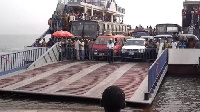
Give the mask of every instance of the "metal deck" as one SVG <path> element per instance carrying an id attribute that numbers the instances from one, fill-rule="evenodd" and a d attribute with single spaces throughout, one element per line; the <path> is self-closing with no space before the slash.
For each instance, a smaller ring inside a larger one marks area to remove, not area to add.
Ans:
<path id="1" fill-rule="evenodd" d="M 30 93 L 45 94 L 51 95 L 74 96 L 78 97 L 89 98 L 100 99 L 103 92 L 108 86 L 112 85 L 116 85 L 120 87 L 125 93 L 126 97 L 126 101 L 131 102 L 144 102 L 144 93 L 147 88 L 147 80 L 148 70 L 150 66 L 150 63 L 126 63 L 118 62 L 110 64 L 103 62 L 71 62 L 67 61 L 65 62 L 61 62 L 52 64 L 31 70 L 3 76 L 0 77 L 0 91 L 10 91 Z"/>

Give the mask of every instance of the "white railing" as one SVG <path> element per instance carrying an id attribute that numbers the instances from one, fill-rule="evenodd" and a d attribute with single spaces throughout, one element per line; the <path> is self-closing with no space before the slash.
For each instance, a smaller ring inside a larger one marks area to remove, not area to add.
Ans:
<path id="1" fill-rule="evenodd" d="M 28 69 L 32 69 L 40 67 L 48 64 L 58 62 L 59 60 L 59 56 L 61 49 L 62 48 L 60 48 L 58 43 L 57 43 L 53 46 L 44 54 L 38 59 L 28 67 Z"/>
<path id="2" fill-rule="evenodd" d="M 22 68 L 26 68 L 32 63 L 45 53 L 48 49 L 49 48 L 43 47 L 37 47 L 39 48 L 34 48 L 29 50 L 21 51 L 13 53 L 1 55 L 0 58 L 0 76 L 2 72 L 2 74 L 6 74 L 8 72 L 12 72 L 16 69 Z M 3 73 L 4 72 L 6 73 Z"/>

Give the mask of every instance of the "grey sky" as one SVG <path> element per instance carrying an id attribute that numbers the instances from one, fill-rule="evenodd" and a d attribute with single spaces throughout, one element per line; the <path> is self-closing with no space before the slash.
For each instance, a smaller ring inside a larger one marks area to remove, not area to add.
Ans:
<path id="1" fill-rule="evenodd" d="M 0 17 L 0 27 L 0 34 L 42 34 L 48 27 L 47 22 L 49 18 L 53 12 L 56 8 L 57 2 L 57 0 L 1 0 L 0 3 L 0 12 L 1 10 Z M 126 8 L 126 15 L 124 20 L 126 24 L 130 24 L 135 27 L 135 26 L 140 24 L 145 27 L 148 25 L 152 25 L 153 27 L 157 24 L 162 23 L 176 23 L 180 25 L 181 25 L 181 9 L 183 8 L 182 3 L 185 0 L 116 0 L 117 4 L 122 7 Z"/>

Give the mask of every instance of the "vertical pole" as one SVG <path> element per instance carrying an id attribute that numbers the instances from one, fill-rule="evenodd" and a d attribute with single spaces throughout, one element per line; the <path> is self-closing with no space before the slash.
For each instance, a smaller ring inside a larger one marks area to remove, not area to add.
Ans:
<path id="1" fill-rule="evenodd" d="M 200 16 L 198 14 L 198 36 L 196 37 L 200 38 Z"/>
<path id="2" fill-rule="evenodd" d="M 88 7 L 84 6 L 84 14 L 87 12 L 87 8 Z"/>
<path id="3" fill-rule="evenodd" d="M 194 17 L 193 19 L 194 15 L 194 11 L 191 11 L 192 17 L 191 22 L 191 26 L 195 25 L 194 24 L 194 20 L 193 22 Z"/>
<path id="4" fill-rule="evenodd" d="M 103 7 L 103 13 L 102 20 L 105 21 L 104 18 L 105 14 L 104 9 Z"/>
<path id="5" fill-rule="evenodd" d="M 199 67 L 200 65 L 200 56 L 199 58 Z"/>
<path id="6" fill-rule="evenodd" d="M 109 21 L 113 23 L 113 14 L 111 14 L 111 21 Z"/>
<path id="7" fill-rule="evenodd" d="M 91 18 L 93 15 L 93 5 L 91 8 Z"/>

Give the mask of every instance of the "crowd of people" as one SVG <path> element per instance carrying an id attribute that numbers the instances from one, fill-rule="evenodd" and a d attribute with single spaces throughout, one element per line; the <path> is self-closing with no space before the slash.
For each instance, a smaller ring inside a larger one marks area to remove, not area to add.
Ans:
<path id="1" fill-rule="evenodd" d="M 37 40 L 35 44 L 35 47 L 51 47 L 56 43 L 58 42 L 59 45 L 62 50 L 62 58 L 60 56 L 60 60 L 61 59 L 65 58 L 68 60 L 93 60 L 94 58 L 94 53 L 93 44 L 96 42 L 92 39 L 86 38 L 84 39 L 76 37 L 77 38 L 61 38 L 53 37 L 48 39 L 50 40 L 47 43 L 45 39 L 45 38 L 41 40 Z M 155 57 L 149 57 L 152 59 L 156 58 L 157 55 L 159 51 L 161 44 L 163 44 L 162 47 L 162 49 L 169 48 L 175 49 L 194 48 L 199 49 L 200 47 L 200 42 L 195 40 L 192 38 L 189 39 L 185 38 L 177 40 L 177 38 L 173 37 L 175 38 L 159 38 L 155 39 L 155 38 L 146 39 L 145 44 L 145 46 L 147 49 L 151 49 L 150 55 Z M 113 57 L 114 41 L 110 39 L 107 43 L 108 55 L 107 59 L 111 64 L 113 61 Z"/>
<path id="2" fill-rule="evenodd" d="M 193 23 L 194 25 L 198 25 L 198 17 L 200 14 L 200 7 L 198 6 L 194 6 L 190 9 L 186 7 L 183 8 L 182 11 L 183 27 L 188 27 L 192 24 L 191 21 L 193 18 Z"/>
<path id="3" fill-rule="evenodd" d="M 92 15 L 88 12 L 84 13 L 80 11 L 76 11 L 70 10 L 72 11 L 62 11 L 64 12 L 58 11 L 54 11 L 54 13 L 53 13 L 51 18 L 49 18 L 48 23 L 49 26 L 52 31 L 62 30 L 65 29 L 63 30 L 68 30 L 68 26 L 71 21 L 84 20 L 95 20 L 109 22 L 111 21 L 111 17 L 109 16 L 103 16 L 103 14 L 99 13 L 94 13 L 94 15 Z M 114 16 L 113 21 L 113 22 L 117 22 L 116 16 Z M 123 19 L 122 21 L 119 23 L 123 23 Z"/>
<path id="4" fill-rule="evenodd" d="M 56 43 L 58 42 L 60 49 L 61 47 L 62 55 L 62 59 L 64 55 L 65 58 L 66 56 L 66 59 L 71 59 L 75 60 L 73 59 L 80 60 L 90 59 L 94 58 L 92 56 L 92 45 L 94 44 L 94 40 L 92 39 L 88 39 L 72 38 L 67 38 L 69 39 L 62 37 L 64 38 L 58 38 L 52 37 L 54 38 L 49 38 L 49 41 L 47 42 L 46 43 L 45 38 L 41 40 L 37 39 L 35 44 L 34 47 L 51 47 Z"/>
<path id="5" fill-rule="evenodd" d="M 75 60 L 75 59 L 77 60 L 81 60 L 92 59 L 92 45 L 94 44 L 94 40 L 92 39 L 83 39 L 77 38 L 69 39 L 63 38 L 60 38 L 56 39 L 52 39 L 50 40 L 54 40 L 54 44 L 56 42 L 58 42 L 59 45 L 62 50 L 61 49 L 62 53 L 63 58 L 64 57 L 66 57 L 67 60 L 72 60 L 70 59 Z M 48 46 L 48 41 L 47 44 Z"/>
<path id="6" fill-rule="evenodd" d="M 155 51 L 158 51 L 160 44 L 163 43 L 163 49 L 168 48 L 177 49 L 192 48 L 198 49 L 200 48 L 200 44 L 199 41 L 195 41 L 192 37 L 191 39 L 177 40 L 174 38 L 172 40 L 165 38 L 164 37 L 164 41 L 160 38 L 156 40 L 156 41 L 152 39 L 148 40 L 150 41 L 146 40 L 146 45 L 144 45 L 148 48 L 154 48 L 158 49 Z"/>
<path id="7" fill-rule="evenodd" d="M 139 25 L 140 26 L 136 26 L 134 30 L 134 32 L 141 31 L 147 31 L 148 32 L 150 36 L 155 36 L 156 34 L 156 28 L 152 28 L 152 26 L 151 25 L 146 27 L 145 29 L 143 26 Z"/>

